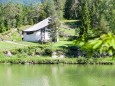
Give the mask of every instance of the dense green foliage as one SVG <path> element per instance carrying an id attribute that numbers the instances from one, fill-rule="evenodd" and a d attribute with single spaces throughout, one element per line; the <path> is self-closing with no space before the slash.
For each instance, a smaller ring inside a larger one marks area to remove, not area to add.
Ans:
<path id="1" fill-rule="evenodd" d="M 75 18 L 75 16 L 74 12 L 73 7 L 72 8 L 73 2 L 75 0 L 66 0 L 65 4 L 65 8 L 64 12 L 65 10 L 64 16 L 65 18 L 70 19 Z"/>
<path id="2" fill-rule="evenodd" d="M 81 50 L 89 55 L 88 56 L 88 57 L 95 56 L 97 55 L 97 57 L 104 56 L 110 56 L 114 55 L 115 45 L 114 47 L 115 41 L 114 43 L 115 38 L 113 34 L 114 34 L 115 24 L 115 20 L 113 15 L 115 15 L 115 11 L 114 2 L 113 0 L 104 1 L 106 0 L 78 0 L 77 6 L 76 9 L 78 8 L 78 16 L 79 22 L 78 22 L 80 30 L 79 37 L 80 38 L 75 41 L 75 44 L 77 44 L 77 46 L 80 46 Z M 87 55 L 85 56 L 87 57 Z M 96 55 L 95 54 L 96 52 Z"/>
<path id="3" fill-rule="evenodd" d="M 35 8 L 33 7 L 35 6 L 22 6 L 24 5 L 9 2 L 9 3 L 4 4 L 0 4 L 0 11 L 1 9 L 0 13 L 1 17 L 0 15 L 0 32 L 4 32 L 11 29 L 12 28 L 18 28 L 22 25 L 26 25 L 31 24 L 29 25 L 33 24 L 33 20 L 35 24 L 37 21 L 34 21 L 34 16 L 37 16 L 37 11 L 38 13 L 37 9 L 36 10 L 32 10 L 34 9 L 38 7 L 37 6 L 36 4 Z"/>
<path id="4" fill-rule="evenodd" d="M 18 28 L 22 26 L 23 25 L 32 25 L 39 22 L 40 21 L 48 17 L 53 16 L 53 14 L 58 17 L 61 18 L 63 18 L 63 14 L 64 4 L 62 4 L 61 1 L 57 1 L 57 0 L 52 1 L 44 0 L 44 2 L 42 4 L 40 3 L 33 4 L 27 5 L 20 4 L 11 2 L 0 4 L 0 16 L 1 14 L 0 19 L 0 33 L 3 32 L 10 30 L 12 28 Z M 64 3 L 64 1 L 62 2 Z M 58 15 L 55 15 L 56 14 Z"/>
<path id="5" fill-rule="evenodd" d="M 89 35 L 88 39 L 91 36 L 100 36 L 100 34 L 107 33 L 109 32 L 107 31 L 109 31 L 113 32 L 114 28 L 113 30 L 114 26 L 112 25 L 115 25 L 114 20 L 115 22 L 114 17 L 115 16 L 113 16 L 115 12 L 114 12 L 115 10 L 114 5 L 114 1 L 112 0 L 104 1 L 106 0 L 91 0 L 93 1 L 87 0 L 82 0 L 84 1 L 78 0 L 79 1 L 78 6 L 79 10 L 78 11 L 78 19 L 80 20 L 79 25 L 80 23 L 79 27 L 80 25 L 80 35 L 82 34 L 86 36 L 86 40 L 87 39 L 87 35 Z M 111 25 L 110 23 L 111 21 Z M 85 29 L 85 33 L 84 31 Z"/>
<path id="6" fill-rule="evenodd" d="M 114 50 L 115 52 L 115 35 L 111 34 L 113 33 L 107 33 L 109 34 L 104 34 L 102 35 L 98 38 L 91 40 L 87 41 L 89 42 L 81 41 L 82 40 L 78 41 L 79 40 L 75 41 L 75 43 L 78 47 L 79 46 L 84 50 L 86 50 L 88 55 L 90 56 L 94 56 L 95 54 L 99 56 L 111 56 L 115 54 Z"/>

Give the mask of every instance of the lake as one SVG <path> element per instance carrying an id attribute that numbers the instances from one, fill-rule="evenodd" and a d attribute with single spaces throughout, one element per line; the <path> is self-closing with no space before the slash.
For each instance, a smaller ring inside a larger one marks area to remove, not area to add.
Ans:
<path id="1" fill-rule="evenodd" d="M 0 86 L 115 86 L 115 66 L 113 65 L 79 65 L 67 65 L 63 64 L 57 65 L 23 65 L 18 65 L 4 64 L 0 64 Z"/>

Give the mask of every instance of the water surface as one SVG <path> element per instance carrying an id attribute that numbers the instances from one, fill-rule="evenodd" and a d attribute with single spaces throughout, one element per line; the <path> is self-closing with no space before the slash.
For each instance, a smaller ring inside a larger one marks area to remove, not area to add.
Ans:
<path id="1" fill-rule="evenodd" d="M 94 66 L 94 65 L 62 65 L 64 64 L 58 65 L 16 65 L 4 64 L 0 64 L 0 86 L 115 86 L 115 66 L 113 65 L 114 66 L 108 65 L 110 66 L 98 65 Z"/>

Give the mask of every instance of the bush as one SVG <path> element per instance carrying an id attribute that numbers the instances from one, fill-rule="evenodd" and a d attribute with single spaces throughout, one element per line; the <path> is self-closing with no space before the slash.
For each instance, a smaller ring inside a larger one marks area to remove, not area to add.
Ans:
<path id="1" fill-rule="evenodd" d="M 4 58 L 5 56 L 6 55 L 2 52 L 0 52 L 0 58 Z"/>
<path id="2" fill-rule="evenodd" d="M 46 55 L 51 56 L 52 54 L 52 49 L 50 48 L 45 48 L 44 51 L 44 55 Z"/>
<path id="3" fill-rule="evenodd" d="M 101 57 L 106 56 L 111 56 L 115 54 L 114 50 L 115 52 L 115 35 L 111 34 L 113 33 L 107 33 L 109 34 L 104 34 L 100 36 L 100 37 L 93 40 L 89 40 L 86 42 L 82 40 L 76 40 L 75 43 L 76 46 L 80 46 L 82 48 L 80 49 L 84 51 L 85 49 L 88 53 L 87 52 L 88 56 L 94 56 L 95 52 L 99 52 L 100 56 L 103 56 Z"/>
<path id="4" fill-rule="evenodd" d="M 79 39 L 78 38 L 78 36 L 69 36 L 68 41 L 71 41 Z"/>

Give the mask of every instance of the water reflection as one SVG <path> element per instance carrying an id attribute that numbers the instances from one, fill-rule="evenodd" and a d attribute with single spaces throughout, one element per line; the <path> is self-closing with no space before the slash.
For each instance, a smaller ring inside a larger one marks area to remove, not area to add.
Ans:
<path id="1" fill-rule="evenodd" d="M 62 65 L 64 64 L 58 65 L 15 65 L 1 64 L 0 67 L 0 86 L 115 86 L 115 82 L 114 84 L 115 78 L 115 66 L 107 66 L 101 65 L 103 66 L 98 65 L 94 66 L 88 65 Z"/>

